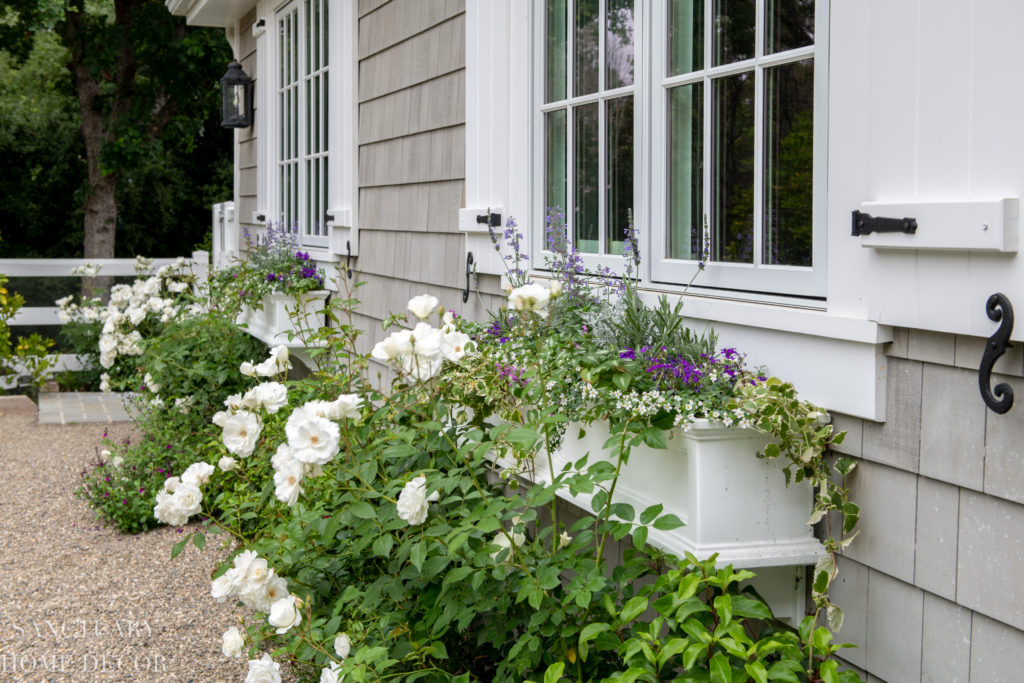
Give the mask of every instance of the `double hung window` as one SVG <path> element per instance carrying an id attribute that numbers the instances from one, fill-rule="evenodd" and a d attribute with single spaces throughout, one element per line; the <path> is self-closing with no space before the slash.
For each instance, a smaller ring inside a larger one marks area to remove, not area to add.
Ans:
<path id="1" fill-rule="evenodd" d="M 279 61 L 278 69 L 277 106 L 279 128 L 277 146 L 278 216 L 282 223 L 298 232 L 302 245 L 325 246 L 328 241 L 327 211 L 330 205 L 328 195 L 328 121 L 329 79 L 328 0 L 295 0 L 278 12 L 276 18 Z"/>
<path id="2" fill-rule="evenodd" d="M 543 91 L 536 121 L 543 151 L 543 206 L 562 208 L 577 250 L 595 256 L 620 254 L 629 210 L 636 216 L 651 281 L 684 284 L 704 265 L 694 285 L 745 291 L 822 296 L 825 254 L 823 193 L 818 186 L 824 179 L 822 44 L 818 27 L 826 25 L 814 0 L 544 0 L 538 16 L 543 21 Z"/>

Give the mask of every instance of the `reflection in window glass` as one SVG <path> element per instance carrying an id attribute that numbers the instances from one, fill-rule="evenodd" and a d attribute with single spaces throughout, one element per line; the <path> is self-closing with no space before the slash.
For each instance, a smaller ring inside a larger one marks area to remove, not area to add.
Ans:
<path id="1" fill-rule="evenodd" d="M 712 173 L 712 203 L 713 261 L 753 263 L 754 153 L 754 72 L 746 72 L 712 80 L 712 140 L 713 150 Z"/>
<path id="2" fill-rule="evenodd" d="M 607 253 L 621 254 L 630 211 L 633 207 L 633 171 L 634 149 L 633 132 L 634 128 L 633 99 L 630 95 L 611 100 L 606 103 L 607 181 L 607 205 L 608 223 L 606 237 Z"/>
<path id="3" fill-rule="evenodd" d="M 704 35 L 704 0 L 670 0 L 668 8 L 668 75 L 679 75 L 702 69 L 703 65 Z"/>
<path id="4" fill-rule="evenodd" d="M 763 262 L 769 264 L 812 266 L 813 84 L 813 60 L 809 59 L 765 69 L 764 201 Z"/>
<path id="5" fill-rule="evenodd" d="M 566 83 L 567 17 L 567 0 L 548 0 L 547 7 L 546 38 L 547 45 L 546 56 L 546 72 L 545 101 L 550 102 L 562 100 L 566 98 Z"/>
<path id="6" fill-rule="evenodd" d="M 599 46 L 601 23 L 598 0 L 576 0 L 574 20 L 574 64 L 574 95 L 578 96 L 597 92 L 599 85 Z"/>
<path id="7" fill-rule="evenodd" d="M 766 0 L 765 19 L 765 53 L 769 54 L 812 45 L 814 45 L 815 0 Z"/>
<path id="8" fill-rule="evenodd" d="M 699 260 L 701 256 L 701 235 L 703 208 L 703 84 L 698 83 L 672 88 L 669 92 L 668 104 L 669 134 L 668 188 L 669 204 L 669 258 Z"/>
<path id="9" fill-rule="evenodd" d="M 545 207 L 560 207 L 564 210 L 567 205 L 566 200 L 566 110 L 558 110 L 545 114 L 545 149 L 546 153 L 545 200 Z"/>
<path id="10" fill-rule="evenodd" d="M 754 57 L 755 43 L 756 0 L 714 0 L 713 35 L 714 66 L 740 61 Z"/>
<path id="11" fill-rule="evenodd" d="M 599 249 L 599 182 L 600 172 L 598 146 L 598 102 L 574 107 L 574 159 L 575 207 L 573 223 L 577 250 L 584 253 L 597 253 Z"/>
<path id="12" fill-rule="evenodd" d="M 634 17 L 632 0 L 607 0 L 606 30 L 605 39 L 606 69 L 606 88 L 610 89 L 632 85 L 634 76 Z"/>

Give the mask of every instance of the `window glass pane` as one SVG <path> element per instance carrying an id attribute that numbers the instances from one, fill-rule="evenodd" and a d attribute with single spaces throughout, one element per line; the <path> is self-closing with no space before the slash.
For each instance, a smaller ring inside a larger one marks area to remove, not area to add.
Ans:
<path id="1" fill-rule="evenodd" d="M 704 31 L 704 0 L 669 0 L 668 16 L 668 67 L 669 75 L 676 75 L 703 69 Z"/>
<path id="2" fill-rule="evenodd" d="M 746 72 L 737 75 L 715 79 L 712 83 L 713 150 L 712 169 L 712 259 L 717 261 L 751 263 L 753 259 L 754 122 L 754 72 Z"/>
<path id="3" fill-rule="evenodd" d="M 312 229 L 313 225 L 312 218 L 314 207 L 313 188 L 310 182 L 305 182 L 305 206 L 303 207 L 306 218 L 305 225 L 302 226 L 302 232 L 307 235 L 312 233 Z M 305 163 L 304 175 L 307 179 L 311 179 L 311 162 L 307 159 Z"/>
<path id="4" fill-rule="evenodd" d="M 765 53 L 769 54 L 814 44 L 815 0 L 766 0 L 765 19 Z"/>
<path id="5" fill-rule="evenodd" d="M 614 98 L 606 103 L 607 171 L 607 202 L 608 224 L 606 239 L 608 253 L 622 254 L 625 231 L 628 226 L 629 212 L 633 208 L 634 194 L 633 170 L 634 150 L 633 134 L 634 130 L 633 96 Z"/>
<path id="6" fill-rule="evenodd" d="M 311 139 L 314 127 L 313 117 L 314 115 L 313 110 L 314 110 L 311 79 L 307 79 L 305 84 L 306 114 L 305 128 L 306 127 L 305 145 L 303 153 L 307 155 L 312 148 L 312 143 Z"/>
<path id="7" fill-rule="evenodd" d="M 715 0 L 713 15 L 713 44 L 714 56 L 713 65 L 720 65 L 753 58 L 755 49 L 755 36 L 756 4 L 755 0 Z"/>
<path id="8" fill-rule="evenodd" d="M 320 48 L 321 26 L 320 4 L 319 0 L 314 0 L 314 25 L 312 30 L 314 43 L 313 50 L 314 61 L 312 67 L 307 67 L 309 71 L 319 70 L 320 66 Z"/>
<path id="9" fill-rule="evenodd" d="M 606 68 L 607 80 L 606 85 L 608 89 L 632 85 L 634 77 L 634 17 L 632 0 L 607 0 L 606 32 L 605 37 Z"/>
<path id="10" fill-rule="evenodd" d="M 764 216 L 763 263 L 812 266 L 813 84 L 813 59 L 802 61 L 765 69 L 764 200 Z"/>
<path id="11" fill-rule="evenodd" d="M 578 96 L 597 92 L 599 84 L 599 45 L 601 22 L 598 0 L 577 0 L 575 7 L 574 26 L 574 95 Z"/>
<path id="12" fill-rule="evenodd" d="M 323 90 L 321 98 L 323 114 L 323 138 L 321 151 L 328 151 L 329 143 L 329 103 L 330 99 L 329 80 L 329 72 L 323 73 Z"/>
<path id="13" fill-rule="evenodd" d="M 310 0 L 306 0 L 304 4 L 304 28 L 303 41 L 305 49 L 305 56 L 304 67 L 302 71 L 303 75 L 309 73 L 309 67 L 312 62 L 310 53 L 312 44 L 312 38 L 311 33 L 313 29 L 313 23 L 311 13 Z"/>
<path id="14" fill-rule="evenodd" d="M 575 187 L 573 224 L 577 251 L 585 253 L 597 253 L 599 249 L 599 183 L 600 171 L 599 162 L 598 103 L 591 103 L 573 108 L 574 124 L 574 178 Z"/>
<path id="15" fill-rule="evenodd" d="M 697 83 L 669 89 L 668 108 L 668 148 L 669 258 L 700 260 L 703 207 L 703 83 Z"/>
<path id="16" fill-rule="evenodd" d="M 566 98 L 567 32 L 567 0 L 548 0 L 547 7 L 546 38 L 547 45 L 546 56 L 546 102 L 558 101 Z"/>
<path id="17" fill-rule="evenodd" d="M 324 1 L 322 7 L 323 36 L 322 51 L 322 63 L 325 68 L 329 65 L 329 9 L 330 1 Z"/>
<path id="18" fill-rule="evenodd" d="M 546 164 L 545 189 L 545 208 L 558 208 L 564 213 L 567 207 L 566 200 L 566 152 L 567 148 L 566 133 L 566 110 L 551 111 L 545 115 L 545 142 Z"/>

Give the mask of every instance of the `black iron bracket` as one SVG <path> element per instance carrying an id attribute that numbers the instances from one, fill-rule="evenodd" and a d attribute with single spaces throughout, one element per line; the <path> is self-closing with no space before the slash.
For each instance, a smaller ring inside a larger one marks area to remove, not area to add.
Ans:
<path id="1" fill-rule="evenodd" d="M 897 218 L 875 217 L 857 210 L 852 210 L 852 236 L 858 236 L 873 233 L 887 233 L 900 232 L 908 234 L 915 234 L 918 226 L 916 219 L 911 217 Z"/>
<path id="2" fill-rule="evenodd" d="M 476 220 L 477 224 L 485 224 L 492 228 L 501 226 L 502 215 L 498 213 L 492 213 L 488 211 L 489 213 L 477 215 Z"/>
<path id="3" fill-rule="evenodd" d="M 1007 413 L 1013 405 L 1014 395 L 1012 387 L 1005 383 L 1000 383 L 991 389 L 991 377 L 994 365 L 1011 345 L 1009 341 L 1014 323 L 1013 308 L 1007 297 L 1001 293 L 995 293 L 989 297 L 986 306 L 986 313 L 991 320 L 1000 323 L 999 328 L 987 341 L 979 370 L 979 385 L 982 397 L 986 405 L 997 414 Z"/>
<path id="4" fill-rule="evenodd" d="M 474 258 L 472 252 L 468 252 L 466 260 L 466 285 L 462 297 L 463 303 L 467 303 L 469 298 L 470 290 L 470 285 L 472 273 L 472 266 L 474 262 Z"/>
<path id="5" fill-rule="evenodd" d="M 350 266 L 352 256 L 351 249 L 351 245 L 350 240 L 346 240 L 346 248 L 347 252 L 346 254 L 345 269 L 347 278 L 351 279 L 353 275 L 353 272 Z"/>

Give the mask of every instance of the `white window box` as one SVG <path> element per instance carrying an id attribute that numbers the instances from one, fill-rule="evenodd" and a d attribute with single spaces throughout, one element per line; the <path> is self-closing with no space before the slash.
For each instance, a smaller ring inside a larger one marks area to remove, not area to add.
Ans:
<path id="1" fill-rule="evenodd" d="M 613 501 L 632 505 L 638 514 L 651 505 L 663 503 L 665 512 L 677 515 L 686 525 L 668 532 L 650 528 L 648 542 L 680 556 L 689 551 L 702 560 L 718 552 L 718 563 L 750 568 L 813 564 L 825 551 L 807 523 L 813 508 L 813 491 L 808 481 L 786 485 L 780 459 L 768 460 L 755 456 L 767 443 L 767 436 L 755 430 L 727 427 L 700 419 L 687 431 L 676 429 L 664 450 L 634 446 L 614 490 Z M 588 463 L 610 459 L 602 447 L 611 434 L 606 423 L 590 424 L 583 439 L 577 439 L 581 424 L 570 423 L 563 442 L 552 458 L 556 472 L 589 453 Z M 521 472 L 524 479 L 550 483 L 551 477 L 545 452 L 536 458 L 532 472 Z M 591 494 L 571 495 L 567 488 L 559 491 L 559 495 L 585 511 L 591 511 Z"/>
<path id="2" fill-rule="evenodd" d="M 296 309 L 296 300 L 293 294 L 272 293 L 264 296 L 262 309 L 258 310 L 244 305 L 236 321 L 240 325 L 245 324 L 249 333 L 270 346 L 283 345 L 291 349 L 304 349 L 305 345 L 298 333 L 289 341 L 289 332 L 298 332 L 295 322 L 288 312 Z M 325 305 L 329 292 L 325 290 L 314 290 L 301 295 L 302 307 L 299 328 L 318 329 L 323 326 Z"/>

